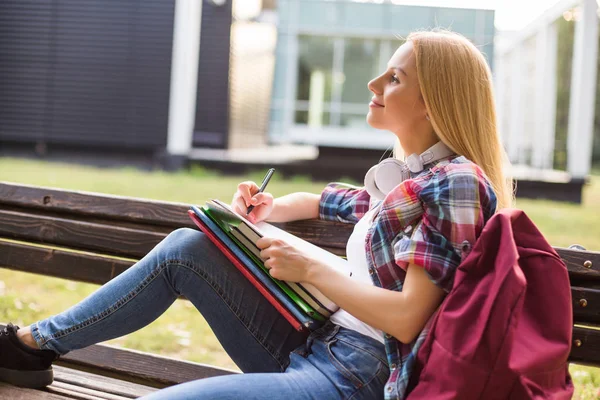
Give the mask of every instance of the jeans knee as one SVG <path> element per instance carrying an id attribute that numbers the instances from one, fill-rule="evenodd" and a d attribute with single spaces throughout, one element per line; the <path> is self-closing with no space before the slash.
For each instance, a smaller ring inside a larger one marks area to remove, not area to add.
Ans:
<path id="1" fill-rule="evenodd" d="M 178 228 L 170 233 L 161 243 L 158 247 L 158 263 L 165 267 L 165 275 L 176 292 L 182 295 L 182 288 L 192 275 L 191 270 L 202 270 L 206 264 L 207 250 L 212 244 L 203 232 L 188 228 Z"/>
<path id="2" fill-rule="evenodd" d="M 165 240 L 170 241 L 179 242 L 188 240 L 189 237 L 192 237 L 202 233 L 198 231 L 191 228 L 183 227 L 175 230 L 169 233 Z"/>
<path id="3" fill-rule="evenodd" d="M 179 228 L 169 233 L 162 243 L 164 249 L 168 249 L 170 253 L 174 252 L 178 254 L 178 250 L 187 250 L 184 252 L 190 252 L 194 253 L 204 246 L 201 244 L 208 239 L 204 233 L 193 229 L 183 227 L 185 228 Z"/>

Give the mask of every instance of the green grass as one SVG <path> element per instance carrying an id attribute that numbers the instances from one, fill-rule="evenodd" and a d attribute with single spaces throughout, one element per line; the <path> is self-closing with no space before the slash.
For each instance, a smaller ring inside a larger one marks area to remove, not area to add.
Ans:
<path id="1" fill-rule="evenodd" d="M 187 171 L 169 173 L 157 171 L 145 172 L 131 168 L 103 169 L 65 164 L 6 158 L 0 158 L 0 180 L 77 190 L 101 192 L 127 196 L 191 203 L 201 203 L 211 198 L 218 198 L 229 201 L 239 182 L 248 179 L 260 182 L 265 171 L 259 170 L 242 177 L 226 176 L 197 167 Z M 178 300 L 163 316 L 142 330 L 108 342 L 120 346 L 236 369 L 235 365 L 224 352 L 205 321 L 189 302 Z M 98 286 L 0 269 L 0 322 L 12 321 L 24 325 L 62 311 L 92 293 Z M 600 202 L 600 176 L 594 176 L 584 191 L 583 205 L 579 205 L 537 200 L 518 200 L 517 207 L 524 209 L 535 222 L 551 244 L 565 247 L 576 242 L 591 250 L 600 250 L 600 214 L 597 209 Z M 571 371 L 577 387 L 574 399 L 596 399 L 600 386 L 600 369 L 571 365 Z M 285 180 L 275 173 L 268 190 L 277 197 L 295 191 L 320 192 L 327 182 L 312 182 L 304 175 Z"/>
<path id="2" fill-rule="evenodd" d="M 580 244 L 589 250 L 600 251 L 600 210 L 598 206 L 600 202 L 600 176 L 593 176 L 589 184 L 584 187 L 583 205 L 556 202 L 543 200 L 517 199 L 516 207 L 523 209 L 536 224 L 552 245 L 556 246 L 567 247 L 572 244 Z"/>

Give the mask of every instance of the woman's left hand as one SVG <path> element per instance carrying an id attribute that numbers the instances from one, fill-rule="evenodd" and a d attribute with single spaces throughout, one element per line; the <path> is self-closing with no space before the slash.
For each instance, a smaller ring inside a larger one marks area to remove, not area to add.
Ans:
<path id="1" fill-rule="evenodd" d="M 264 237 L 255 243 L 261 251 L 260 255 L 264 262 L 265 267 L 269 270 L 270 275 L 275 278 L 281 280 L 295 282 L 309 282 L 309 275 L 310 269 L 316 266 L 318 262 L 302 251 L 292 246 L 280 239 Z"/>

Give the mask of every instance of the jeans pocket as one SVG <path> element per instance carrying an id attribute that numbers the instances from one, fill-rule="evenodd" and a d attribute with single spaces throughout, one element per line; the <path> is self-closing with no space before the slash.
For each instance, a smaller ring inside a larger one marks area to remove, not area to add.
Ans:
<path id="1" fill-rule="evenodd" d="M 378 375 L 387 372 L 387 365 L 376 355 L 369 351 L 362 348 L 358 344 L 354 344 L 348 341 L 333 337 L 325 343 L 328 356 L 333 366 L 358 389 L 368 384 Z M 384 384 L 387 379 L 383 379 Z"/>

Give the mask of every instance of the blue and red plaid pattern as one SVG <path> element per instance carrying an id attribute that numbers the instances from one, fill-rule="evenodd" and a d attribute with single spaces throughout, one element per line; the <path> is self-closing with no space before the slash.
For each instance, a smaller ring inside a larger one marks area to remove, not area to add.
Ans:
<path id="1" fill-rule="evenodd" d="M 451 290 L 456 269 L 478 238 L 485 224 L 495 212 L 497 203 L 495 194 L 489 181 L 482 170 L 463 156 L 446 159 L 427 166 L 422 173 L 415 174 L 392 190 L 383 201 L 371 199 L 366 190 L 340 183 L 331 183 L 322 192 L 319 208 L 320 218 L 354 224 L 373 207 L 380 207 L 366 236 L 366 249 L 369 271 L 376 286 L 401 292 L 408 264 L 419 265 L 426 269 L 433 282 L 447 292 Z M 417 353 L 427 334 L 434 314 L 414 342 L 405 345 L 387 333 L 384 337 L 390 371 L 390 377 L 386 385 L 385 399 L 404 399 Z"/>

